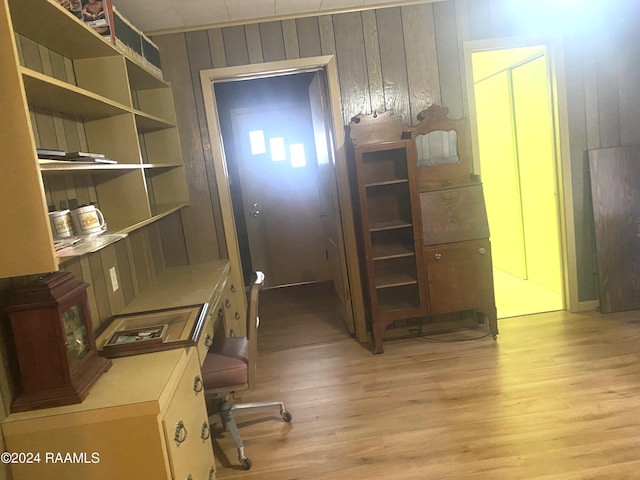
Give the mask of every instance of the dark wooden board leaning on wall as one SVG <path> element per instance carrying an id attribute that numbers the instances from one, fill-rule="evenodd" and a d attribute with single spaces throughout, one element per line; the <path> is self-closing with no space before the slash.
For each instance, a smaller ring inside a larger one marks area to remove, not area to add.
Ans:
<path id="1" fill-rule="evenodd" d="M 600 308 L 601 312 L 606 313 L 640 309 L 640 189 L 640 146 L 633 147 L 616 147 L 589 151 L 589 157 L 594 215 Z"/>

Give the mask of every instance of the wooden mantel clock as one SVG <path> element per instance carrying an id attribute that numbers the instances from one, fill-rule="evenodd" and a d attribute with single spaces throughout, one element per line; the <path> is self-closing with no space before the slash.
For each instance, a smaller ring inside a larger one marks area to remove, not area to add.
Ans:
<path id="1" fill-rule="evenodd" d="M 111 365 L 110 360 L 98 356 L 87 299 L 88 284 L 77 279 L 70 272 L 54 272 L 40 277 L 35 281 L 20 287 L 16 290 L 8 309 L 22 381 L 22 390 L 10 407 L 15 412 L 79 403 L 84 399 L 95 382 Z"/>

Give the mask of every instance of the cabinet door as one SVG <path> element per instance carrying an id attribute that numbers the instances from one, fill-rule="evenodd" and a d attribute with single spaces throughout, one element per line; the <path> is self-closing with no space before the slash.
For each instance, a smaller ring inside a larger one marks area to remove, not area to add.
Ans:
<path id="1" fill-rule="evenodd" d="M 424 248 L 424 256 L 427 272 L 431 310 L 433 315 L 476 309 L 490 316 L 495 309 L 490 244 L 488 239 L 477 240 L 432 246 Z"/>
<path id="2" fill-rule="evenodd" d="M 210 433 L 202 386 L 197 352 L 193 348 L 189 354 L 188 363 L 176 389 L 174 396 L 167 409 L 163 419 L 163 423 L 173 479 L 177 480 L 188 479 L 190 474 L 193 479 L 208 479 L 214 465 L 213 450 L 210 438 Z"/>

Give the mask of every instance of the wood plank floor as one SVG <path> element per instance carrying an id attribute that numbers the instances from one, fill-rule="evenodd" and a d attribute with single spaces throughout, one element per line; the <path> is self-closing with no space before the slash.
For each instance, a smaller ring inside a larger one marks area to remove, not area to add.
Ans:
<path id="1" fill-rule="evenodd" d="M 294 416 L 292 424 L 285 424 L 274 411 L 238 417 L 247 454 L 254 464 L 249 472 L 239 468 L 230 434 L 214 430 L 214 449 L 217 457 L 218 479 L 311 480 L 338 480 L 386 479 L 401 480 L 630 479 L 640 479 L 640 312 L 607 315 L 554 312 L 500 320 L 497 342 L 490 337 L 455 342 L 475 335 L 461 332 L 418 339 L 385 341 L 385 354 L 375 356 L 346 335 L 329 334 L 322 343 L 288 348 L 282 343 L 271 349 L 262 341 L 258 370 L 259 387 L 243 394 L 243 401 L 283 399 Z M 318 329 L 312 313 L 291 307 L 281 298 L 278 308 L 261 311 L 263 336 L 267 339 L 286 326 L 288 316 L 300 332 L 306 331 L 299 318 L 304 317 L 309 330 Z"/>

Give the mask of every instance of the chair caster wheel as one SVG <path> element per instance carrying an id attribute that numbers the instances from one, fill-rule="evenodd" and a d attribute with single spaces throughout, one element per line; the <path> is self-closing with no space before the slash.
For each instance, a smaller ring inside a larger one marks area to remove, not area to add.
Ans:
<path id="1" fill-rule="evenodd" d="M 282 412 L 282 417 L 285 422 L 290 423 L 292 419 L 292 417 L 291 413 L 285 410 L 285 411 Z"/>
<path id="2" fill-rule="evenodd" d="M 241 463 L 244 470 L 250 470 L 252 466 L 252 462 L 251 461 L 248 457 L 245 457 L 240 459 Z"/>

